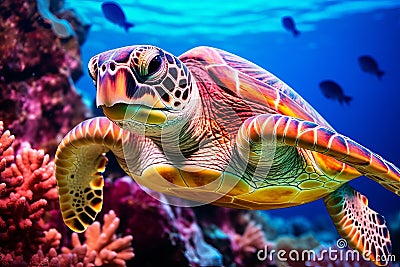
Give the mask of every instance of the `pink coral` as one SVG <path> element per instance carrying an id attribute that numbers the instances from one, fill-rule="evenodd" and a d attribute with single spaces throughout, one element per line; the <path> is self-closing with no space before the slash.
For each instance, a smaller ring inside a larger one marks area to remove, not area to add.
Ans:
<path id="1" fill-rule="evenodd" d="M 239 266 L 247 266 L 250 264 L 254 266 L 262 264 L 256 257 L 257 252 L 261 250 L 267 249 L 271 249 L 272 243 L 267 241 L 264 233 L 261 226 L 256 224 L 254 221 L 248 221 L 245 229 L 243 234 L 239 234 L 231 228 L 226 226 L 222 229 L 230 238 L 232 247 L 235 257 L 234 262 Z"/>
<path id="2" fill-rule="evenodd" d="M 76 266 L 77 267 L 92 267 L 96 266 L 115 267 L 122 267 L 126 266 L 126 262 L 134 257 L 133 249 L 131 246 L 132 236 L 126 236 L 119 238 L 115 235 L 119 224 L 119 220 L 113 211 L 111 211 L 104 216 L 104 224 L 102 228 L 98 222 L 90 226 L 85 233 L 86 240 L 83 244 L 79 239 L 78 234 L 72 233 L 72 249 L 65 247 L 60 248 L 62 253 L 58 254 L 57 250 L 59 246 L 56 242 L 53 247 L 47 250 L 39 249 L 37 253 L 32 256 L 29 266 L 43 266 L 66 267 Z M 50 235 L 59 235 L 56 231 Z M 59 238 L 53 238 L 56 240 Z M 43 251 L 49 251 L 46 253 Z"/>
<path id="3" fill-rule="evenodd" d="M 103 228 L 98 221 L 89 226 L 85 233 L 86 240 L 85 244 L 87 248 L 86 255 L 90 258 L 94 258 L 93 261 L 96 266 L 112 266 L 121 267 L 125 266 L 125 261 L 132 259 L 134 255 L 133 250 L 131 246 L 132 236 L 128 235 L 122 238 L 117 238 L 116 234 L 119 224 L 119 219 L 113 211 L 109 211 L 109 213 L 105 214 Z M 74 248 L 82 246 L 77 234 L 73 232 L 72 239 L 72 245 Z M 63 248 L 63 253 L 68 254 L 72 252 L 71 250 Z"/>
<path id="4" fill-rule="evenodd" d="M 86 241 L 82 244 L 77 234 L 73 232 L 72 239 L 72 249 L 65 247 L 61 248 L 62 253 L 58 254 L 57 249 L 59 246 L 58 238 L 59 234 L 57 231 L 49 232 L 55 242 L 52 248 L 46 250 L 40 248 L 37 253 L 33 255 L 28 266 L 43 266 L 66 267 L 74 266 L 79 267 L 107 266 L 112 267 L 122 267 L 126 266 L 126 261 L 132 259 L 134 255 L 131 245 L 132 236 L 126 236 L 121 238 L 117 238 L 116 231 L 119 225 L 119 220 L 113 211 L 111 211 L 104 216 L 104 224 L 102 228 L 98 222 L 90 226 L 85 233 Z M 46 253 L 43 251 L 49 251 Z"/>
<path id="5" fill-rule="evenodd" d="M 256 221 L 254 215 L 254 211 L 248 211 L 210 206 L 198 209 L 198 212 L 205 227 L 210 229 L 210 226 L 219 227 L 223 233 L 229 237 L 230 243 L 232 249 L 233 255 L 232 259 L 225 258 L 229 263 L 233 261 L 236 266 L 264 266 L 271 263 L 260 261 L 257 257 L 257 252 L 266 248 L 270 249 L 275 245 L 271 242 L 268 242 L 263 228 L 261 224 L 261 220 Z"/>

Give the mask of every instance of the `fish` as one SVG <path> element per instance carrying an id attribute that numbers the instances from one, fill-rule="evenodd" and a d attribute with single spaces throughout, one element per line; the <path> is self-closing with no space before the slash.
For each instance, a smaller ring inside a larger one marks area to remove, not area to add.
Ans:
<path id="1" fill-rule="evenodd" d="M 129 29 L 130 28 L 135 26 L 134 24 L 127 21 L 124 13 L 122 9 L 119 4 L 111 1 L 109 2 L 103 2 L 101 6 L 104 16 L 111 22 L 120 26 L 124 28 L 127 33 Z"/>
<path id="2" fill-rule="evenodd" d="M 334 81 L 330 80 L 325 80 L 321 82 L 320 81 L 319 86 L 324 96 L 329 99 L 337 99 L 342 106 L 343 103 L 349 104 L 352 99 L 352 97 L 344 95 L 342 88 Z"/>
<path id="3" fill-rule="evenodd" d="M 367 73 L 373 74 L 377 76 L 380 81 L 383 75 L 384 75 L 384 71 L 380 70 L 378 65 L 375 59 L 372 57 L 368 55 L 363 55 L 358 58 L 358 61 L 362 71 L 366 72 Z"/>
<path id="4" fill-rule="evenodd" d="M 286 16 L 282 18 L 282 24 L 283 26 L 287 31 L 292 32 L 295 37 L 300 33 L 297 29 L 293 18 L 289 16 Z"/>

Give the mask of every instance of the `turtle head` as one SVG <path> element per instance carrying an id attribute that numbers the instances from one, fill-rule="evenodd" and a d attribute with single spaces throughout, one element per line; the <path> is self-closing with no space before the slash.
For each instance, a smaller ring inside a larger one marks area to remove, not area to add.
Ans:
<path id="1" fill-rule="evenodd" d="M 189 70 L 177 57 L 157 47 L 147 46 L 130 46 L 104 52 L 92 57 L 88 66 L 90 75 L 94 81 L 97 91 L 96 102 L 98 107 L 101 107 L 105 115 L 111 120 L 128 130 L 138 124 L 149 126 L 153 125 L 162 126 L 174 125 L 176 121 L 182 120 L 188 113 L 188 109 L 193 106 L 193 95 L 198 93 L 196 85 Z"/>

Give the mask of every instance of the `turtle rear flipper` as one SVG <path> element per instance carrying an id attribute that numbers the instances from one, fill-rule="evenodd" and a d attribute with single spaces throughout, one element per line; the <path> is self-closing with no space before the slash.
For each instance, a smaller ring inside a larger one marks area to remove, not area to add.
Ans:
<path id="1" fill-rule="evenodd" d="M 83 232 L 94 221 L 96 216 L 101 211 L 103 200 L 103 190 L 104 181 L 101 173 L 104 171 L 107 160 L 105 153 L 111 150 L 120 162 L 123 157 L 122 147 L 131 134 L 121 129 L 105 117 L 99 117 L 82 122 L 74 128 L 64 137 L 57 150 L 55 162 L 56 167 L 55 171 L 58 187 L 60 205 L 61 211 L 64 221 L 69 228 L 76 232 Z"/>
<path id="2" fill-rule="evenodd" d="M 354 248 L 361 252 L 360 259 L 362 256 L 370 259 L 379 266 L 386 266 L 391 256 L 391 250 L 392 248 L 388 229 L 386 225 L 384 217 L 368 207 L 368 201 L 366 197 L 355 190 L 347 184 L 346 184 L 324 198 L 325 205 L 340 235 L 346 239 L 350 247 Z"/>
<path id="3" fill-rule="evenodd" d="M 360 173 L 376 181 L 389 190 L 400 196 L 400 170 L 395 166 L 378 155 L 347 137 L 340 134 L 328 128 L 315 123 L 288 116 L 275 114 L 276 115 L 260 115 L 252 117 L 246 120 L 241 127 L 238 134 L 238 142 L 260 142 L 272 136 L 279 142 L 289 146 L 294 146 L 313 151 L 329 156 L 354 168 Z M 243 152 L 248 154 L 248 151 Z"/>

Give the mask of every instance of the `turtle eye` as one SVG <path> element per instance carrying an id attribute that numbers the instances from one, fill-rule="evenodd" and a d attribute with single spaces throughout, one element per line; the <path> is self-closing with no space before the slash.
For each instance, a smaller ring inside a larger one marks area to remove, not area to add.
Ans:
<path id="1" fill-rule="evenodd" d="M 147 75 L 145 76 L 150 76 L 154 74 L 158 71 L 161 66 L 162 62 L 161 56 L 160 55 L 156 55 L 149 63 L 147 69 Z"/>
<path id="2" fill-rule="evenodd" d="M 151 81 L 158 78 L 164 74 L 165 74 L 166 70 L 164 62 L 164 54 L 161 50 L 150 49 L 142 53 L 136 52 L 137 61 L 134 60 L 134 66 L 135 70 L 139 77 L 142 82 L 144 82 L 148 80 Z"/>

